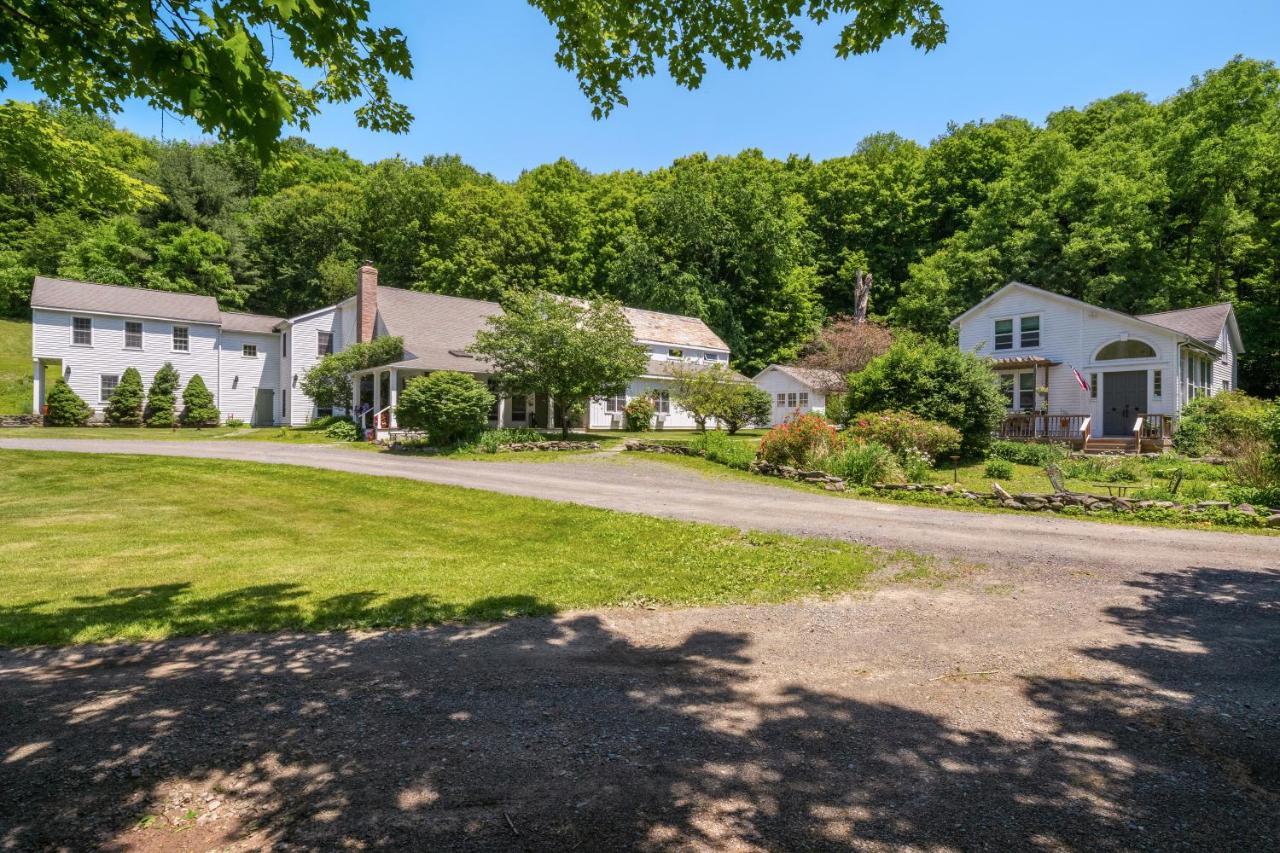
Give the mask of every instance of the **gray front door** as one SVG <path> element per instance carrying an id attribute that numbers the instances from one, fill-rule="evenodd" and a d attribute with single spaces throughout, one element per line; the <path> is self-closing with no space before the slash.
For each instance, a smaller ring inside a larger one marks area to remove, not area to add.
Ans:
<path id="1" fill-rule="evenodd" d="M 1103 418 L 1104 436 L 1131 436 L 1135 419 L 1145 413 L 1147 408 L 1147 371 L 1126 371 L 1124 372 L 1108 372 L 1103 375 Z"/>
<path id="2" fill-rule="evenodd" d="M 257 388 L 255 392 L 254 406 L 250 424 L 256 427 L 271 426 L 274 422 L 274 393 L 272 389 Z"/>

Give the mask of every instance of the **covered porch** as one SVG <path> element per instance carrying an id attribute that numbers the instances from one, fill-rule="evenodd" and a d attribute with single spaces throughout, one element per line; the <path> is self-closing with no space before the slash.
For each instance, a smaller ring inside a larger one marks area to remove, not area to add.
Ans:
<path id="1" fill-rule="evenodd" d="M 389 440 L 409 435 L 398 422 L 396 411 L 400 397 L 410 380 L 434 372 L 428 368 L 391 364 L 355 371 L 350 376 L 353 407 L 352 413 L 363 432 L 374 440 Z M 489 414 L 489 428 L 512 428 L 555 429 L 561 426 L 563 411 L 550 394 L 499 395 L 494 381 L 488 373 L 471 372 L 475 379 L 488 385 L 497 398 Z"/>

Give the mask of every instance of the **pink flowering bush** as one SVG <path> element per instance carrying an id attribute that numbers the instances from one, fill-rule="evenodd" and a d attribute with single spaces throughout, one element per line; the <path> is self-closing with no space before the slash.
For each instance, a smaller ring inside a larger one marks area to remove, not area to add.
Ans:
<path id="1" fill-rule="evenodd" d="M 829 456 L 840 451 L 844 443 L 838 433 L 822 414 L 808 413 L 794 417 L 772 429 L 762 437 L 759 447 L 759 456 L 770 463 L 788 465 L 804 468 L 816 468 Z"/>

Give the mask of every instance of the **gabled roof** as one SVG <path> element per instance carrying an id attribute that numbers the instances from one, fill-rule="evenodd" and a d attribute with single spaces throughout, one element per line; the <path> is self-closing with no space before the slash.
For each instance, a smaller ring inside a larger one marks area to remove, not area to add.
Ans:
<path id="1" fill-rule="evenodd" d="M 1224 326 L 1227 325 L 1237 352 L 1243 352 L 1243 347 L 1232 304 L 1228 302 L 1206 306 L 1138 315 L 1138 319 L 1188 335 L 1212 346 L 1216 346 Z"/>
<path id="2" fill-rule="evenodd" d="M 101 284 L 41 276 L 35 276 L 31 300 L 32 308 L 40 308 L 155 319 L 176 320 L 215 325 L 220 325 L 221 315 L 216 301 L 212 296 L 178 293 L 153 289 Z"/>
<path id="3" fill-rule="evenodd" d="M 776 371 L 784 374 L 812 390 L 824 392 L 834 390 L 844 390 L 847 386 L 846 379 L 836 371 L 827 369 L 802 367 L 793 365 L 784 365 L 772 364 L 757 374 L 756 379 L 770 371 Z"/>
<path id="4" fill-rule="evenodd" d="M 1164 332 L 1172 332 L 1182 338 L 1185 342 L 1192 343 L 1216 353 L 1220 352 L 1214 342 L 1207 342 L 1195 336 L 1174 328 L 1160 324 L 1149 319 L 1106 308 L 1019 282 L 1011 282 L 998 289 L 951 321 L 951 327 L 958 327 L 966 318 L 1000 298 L 1011 290 L 1023 290 L 1036 295 L 1087 309 L 1153 329 L 1157 329 Z M 1213 340 L 1216 342 L 1216 333 Z"/>
<path id="5" fill-rule="evenodd" d="M 451 369 L 466 372 L 486 372 L 486 362 L 465 352 L 478 332 L 486 328 L 488 318 L 502 313 L 502 307 L 495 302 L 429 293 L 379 285 L 377 293 L 379 315 L 388 335 L 404 338 L 405 359 L 394 364 L 398 367 L 431 370 Z M 700 319 L 633 308 L 623 308 L 637 340 L 728 351 L 727 346 Z"/>
<path id="6" fill-rule="evenodd" d="M 276 326 L 284 320 L 279 317 L 238 312 L 230 312 L 225 311 L 220 312 L 221 326 L 224 331 L 269 334 L 274 332 Z"/>
<path id="7" fill-rule="evenodd" d="M 729 352 L 728 346 L 699 318 L 630 307 L 624 307 L 624 313 L 633 330 L 637 340 L 658 343 L 718 350 Z"/>
<path id="8" fill-rule="evenodd" d="M 388 335 L 404 338 L 405 359 L 394 366 L 430 370 L 446 369 L 467 372 L 486 372 L 486 362 L 464 352 L 473 344 L 476 333 L 487 327 L 488 317 L 503 313 L 498 303 L 382 286 L 377 289 L 378 311 Z"/>

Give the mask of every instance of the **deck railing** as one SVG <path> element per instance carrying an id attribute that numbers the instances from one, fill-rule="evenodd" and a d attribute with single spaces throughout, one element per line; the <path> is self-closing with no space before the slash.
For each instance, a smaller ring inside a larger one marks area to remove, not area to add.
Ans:
<path id="1" fill-rule="evenodd" d="M 1019 412 L 1007 414 L 999 430 L 999 438 L 1030 440 L 1038 439 L 1049 440 L 1081 440 L 1082 431 L 1090 421 L 1089 415 L 1080 414 L 1052 414 L 1029 412 Z"/>
<path id="2" fill-rule="evenodd" d="M 1142 433 L 1142 439 L 1171 439 L 1174 431 L 1174 416 L 1163 414 L 1153 414 L 1149 413 L 1144 415 L 1144 421 Z"/>

